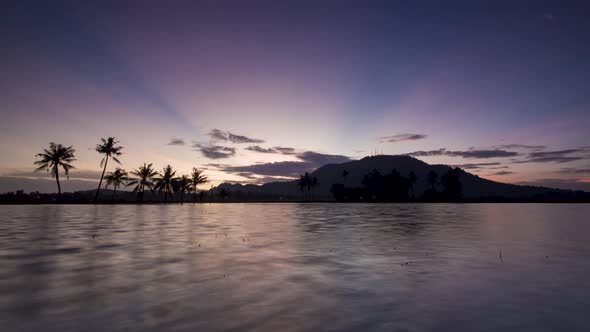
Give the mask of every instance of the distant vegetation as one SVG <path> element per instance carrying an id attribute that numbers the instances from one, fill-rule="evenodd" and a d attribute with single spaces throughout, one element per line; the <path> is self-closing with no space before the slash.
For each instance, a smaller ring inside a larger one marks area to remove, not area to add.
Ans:
<path id="1" fill-rule="evenodd" d="M 450 170 L 441 177 L 442 192 L 437 190 L 438 180 L 438 174 L 432 170 L 428 175 L 427 181 L 431 187 L 419 198 L 415 197 L 413 189 L 415 184 L 419 179 L 413 171 L 409 171 L 408 176 L 403 176 L 394 168 L 390 173 L 383 175 L 379 170 L 375 169 L 363 177 L 362 183 L 362 187 L 348 187 L 343 184 L 333 184 L 330 190 L 336 200 L 346 202 L 407 202 L 416 200 L 423 201 L 443 201 L 458 202 L 462 200 L 462 185 L 460 180 L 461 168 L 455 168 Z M 349 173 L 345 170 L 343 173 L 343 177 Z"/>
<path id="2" fill-rule="evenodd" d="M 241 202 L 264 201 L 269 202 L 284 201 L 397 202 L 590 202 L 590 193 L 537 187 L 512 185 L 487 180 L 466 172 L 459 168 L 453 168 L 443 165 L 431 165 L 409 156 L 374 156 L 339 164 L 327 164 L 310 173 L 306 172 L 293 181 L 267 183 L 263 185 L 223 183 L 204 191 L 198 187 L 210 182 L 201 170 L 195 167 L 190 174 L 180 174 L 169 164 L 159 172 L 155 170 L 152 163 L 145 163 L 128 172 L 120 166 L 111 172 L 107 172 L 107 165 L 111 159 L 119 165 L 123 148 L 114 137 L 102 138 L 94 150 L 101 155 L 101 175 L 96 190 L 62 193 L 61 182 L 63 175 L 68 178 L 76 160 L 74 147 L 52 143 L 37 156 L 35 172 L 48 171 L 56 181 L 57 194 L 25 193 L 21 190 L 0 195 L 0 203 L 39 203 L 58 202 L 63 203 L 114 202 Z"/>
<path id="3" fill-rule="evenodd" d="M 95 151 L 103 156 L 100 165 L 102 172 L 93 201 L 99 201 L 103 179 L 105 183 L 105 189 L 112 188 L 110 201 L 115 201 L 117 197 L 117 191 L 123 187 L 132 187 L 132 192 L 136 194 L 137 202 L 144 202 L 146 191 L 154 195 L 163 196 L 163 202 L 168 202 L 169 198 L 176 194 L 176 201 L 185 202 L 185 194 L 193 194 L 193 202 L 197 201 L 198 196 L 202 202 L 205 193 L 198 195 L 199 190 L 198 186 L 207 183 L 208 179 L 201 170 L 195 167 L 190 175 L 183 175 L 177 176 L 171 165 L 167 165 L 161 172 L 154 171 L 153 164 L 145 163 L 130 172 L 118 167 L 112 172 L 105 175 L 108 163 L 110 159 L 121 165 L 120 157 L 123 149 L 115 137 L 101 138 L 101 143 L 96 145 Z M 67 147 L 60 144 L 50 143 L 48 148 L 36 155 L 39 160 L 34 163 L 37 167 L 35 171 L 48 171 L 56 181 L 58 191 L 57 195 L 34 193 L 26 194 L 21 191 L 1 195 L 2 201 L 88 201 L 87 195 L 77 194 L 69 194 L 64 196 L 61 189 L 60 176 L 60 167 L 67 178 L 71 170 L 76 168 L 71 164 L 75 161 L 75 149 L 71 146 Z M 222 199 L 230 195 L 226 192 L 221 195 Z"/>

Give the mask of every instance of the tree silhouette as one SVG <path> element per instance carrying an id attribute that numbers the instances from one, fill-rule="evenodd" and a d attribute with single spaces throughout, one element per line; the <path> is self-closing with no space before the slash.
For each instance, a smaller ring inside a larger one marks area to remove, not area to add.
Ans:
<path id="1" fill-rule="evenodd" d="M 317 177 L 314 176 L 313 178 L 312 176 L 309 182 L 309 186 L 311 189 L 311 199 L 309 200 L 313 201 L 313 196 L 315 187 L 319 185 L 319 183 Z"/>
<path id="2" fill-rule="evenodd" d="M 436 190 L 435 187 L 438 183 L 438 175 L 435 171 L 431 170 L 430 170 L 427 175 L 427 181 L 428 183 L 431 187 L 434 192 Z"/>
<path id="3" fill-rule="evenodd" d="M 208 182 L 208 178 L 202 174 L 204 173 L 197 168 L 193 168 L 192 171 L 191 176 L 191 180 L 193 188 L 193 201 L 196 202 L 197 190 L 198 190 L 197 186 L 201 184 L 204 184 Z"/>
<path id="4" fill-rule="evenodd" d="M 55 177 L 58 189 L 58 195 L 61 195 L 61 187 L 59 179 L 59 167 L 63 168 L 65 175 L 68 176 L 70 170 L 76 168 L 71 163 L 75 161 L 75 149 L 71 146 L 67 147 L 51 142 L 48 149 L 43 149 L 43 152 L 36 155 L 36 157 L 41 159 L 33 163 L 39 167 L 35 169 L 35 172 L 45 170 L 51 173 L 52 177 Z"/>
<path id="5" fill-rule="evenodd" d="M 121 155 L 123 147 L 116 145 L 120 142 L 116 141 L 114 137 L 108 137 L 107 139 L 101 138 L 101 143 L 96 145 L 95 151 L 105 156 L 101 159 L 100 167 L 104 166 L 102 172 L 98 187 L 96 193 L 95 197 L 95 201 L 98 200 L 99 195 L 101 186 L 104 176 L 109 158 L 112 158 L 116 163 L 121 164 L 121 162 L 116 158 Z"/>
<path id="6" fill-rule="evenodd" d="M 349 173 L 345 168 L 342 172 L 341 176 L 343 177 L 344 181 L 344 185 L 346 185 L 346 180 L 349 174 Z"/>
<path id="7" fill-rule="evenodd" d="M 221 189 L 219 194 L 223 202 L 226 200 L 224 199 L 230 195 L 230 192 L 224 188 Z"/>
<path id="8" fill-rule="evenodd" d="M 410 186 L 408 178 L 401 176 L 397 170 L 392 170 L 390 174 L 382 175 L 380 171 L 374 168 L 370 173 L 365 175 L 362 182 L 364 188 L 364 192 L 363 196 L 367 198 L 367 200 L 380 201 L 407 201 L 408 197 L 408 193 Z M 342 196 L 342 193 L 336 192 L 339 190 L 343 190 L 343 188 L 333 188 L 336 195 Z"/>
<path id="9" fill-rule="evenodd" d="M 305 200 L 304 195 L 304 191 L 307 186 L 308 177 L 305 176 L 309 174 L 307 173 L 304 174 L 306 175 L 300 175 L 300 177 L 298 181 L 297 180 L 297 185 L 299 188 L 301 192 L 301 200 L 303 201 Z"/>
<path id="10" fill-rule="evenodd" d="M 441 183 L 444 188 L 443 193 L 446 200 L 454 201 L 458 201 L 462 199 L 462 185 L 460 181 L 460 177 L 462 170 L 457 167 L 450 170 L 444 175 L 441 178 Z"/>
<path id="11" fill-rule="evenodd" d="M 156 181 L 154 189 L 160 192 L 164 191 L 164 201 L 166 204 L 168 196 L 172 191 L 172 186 L 174 181 L 176 181 L 175 175 L 176 171 L 175 172 L 169 164 L 163 169 L 162 173 L 159 173 L 160 177 L 155 179 Z"/>
<path id="12" fill-rule="evenodd" d="M 414 194 L 414 186 L 417 181 L 417 177 L 414 171 L 410 171 L 408 175 L 408 179 L 412 195 L 412 199 L 414 199 L 415 195 Z"/>
<path id="13" fill-rule="evenodd" d="M 185 192 L 189 192 L 193 189 L 192 180 L 186 175 L 182 175 L 181 177 L 176 180 L 173 184 L 173 186 L 175 190 L 175 192 L 180 192 L 181 196 L 180 197 L 180 202 L 183 202 L 184 194 Z"/>
<path id="14" fill-rule="evenodd" d="M 159 174 L 152 168 L 153 163 L 147 164 L 145 163 L 137 169 L 132 171 L 129 173 L 135 176 L 136 178 L 130 180 L 127 184 L 127 186 L 137 185 L 132 192 L 137 192 L 139 200 L 143 202 L 145 190 L 147 188 L 153 192 L 154 186 L 153 178 Z"/>
<path id="15" fill-rule="evenodd" d="M 108 174 L 105 178 L 105 188 L 108 188 L 109 186 L 113 186 L 114 190 L 113 189 L 112 200 L 114 201 L 116 195 L 117 187 L 118 189 L 121 185 L 125 185 L 128 180 L 129 180 L 128 175 L 128 173 L 123 169 L 117 167 L 115 171 Z"/>

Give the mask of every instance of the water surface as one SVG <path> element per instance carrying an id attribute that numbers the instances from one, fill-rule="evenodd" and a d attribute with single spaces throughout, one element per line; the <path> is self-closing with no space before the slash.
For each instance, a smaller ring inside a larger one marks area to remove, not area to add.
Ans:
<path id="1" fill-rule="evenodd" d="M 590 331 L 590 223 L 590 205 L 547 204 L 187 204 L 183 205 L 99 205 L 0 206 L 0 326 L 6 331 L 331 331 Z"/>

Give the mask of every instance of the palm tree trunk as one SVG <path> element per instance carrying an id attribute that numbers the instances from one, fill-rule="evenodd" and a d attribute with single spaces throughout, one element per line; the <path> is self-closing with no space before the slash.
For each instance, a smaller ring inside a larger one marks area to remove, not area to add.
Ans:
<path id="1" fill-rule="evenodd" d="M 181 195 L 180 200 L 182 204 L 183 202 L 184 191 L 181 191 Z"/>
<path id="2" fill-rule="evenodd" d="M 98 199 L 101 186 L 102 182 L 106 169 L 108 161 L 108 156 L 106 156 L 106 157 L 103 169 L 99 183 L 97 191 L 95 197 L 94 201 L 96 202 Z"/>
<path id="3" fill-rule="evenodd" d="M 115 184 L 114 189 L 112 195 L 112 201 L 114 201 L 116 190 L 116 186 Z"/>
<path id="4" fill-rule="evenodd" d="M 194 187 L 193 202 L 194 203 L 196 202 L 197 196 L 197 189 L 198 188 Z"/>
<path id="5" fill-rule="evenodd" d="M 57 185 L 58 187 L 58 195 L 61 196 L 61 186 L 59 180 L 59 170 L 57 166 L 56 167 L 56 173 L 55 171 Z"/>
<path id="6" fill-rule="evenodd" d="M 168 192 L 167 188 L 165 191 L 164 202 L 165 204 L 167 202 Z"/>

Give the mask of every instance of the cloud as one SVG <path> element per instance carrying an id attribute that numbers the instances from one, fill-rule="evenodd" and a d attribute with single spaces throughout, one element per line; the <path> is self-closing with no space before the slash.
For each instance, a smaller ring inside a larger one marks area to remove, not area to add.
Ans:
<path id="1" fill-rule="evenodd" d="M 242 172 L 234 174 L 247 179 L 251 181 L 243 181 L 246 183 L 261 184 L 269 182 L 283 181 L 292 179 L 292 177 L 276 176 L 261 176 L 255 173 L 249 172 Z"/>
<path id="2" fill-rule="evenodd" d="M 524 160 L 515 161 L 514 163 L 532 163 L 530 162 L 541 163 L 548 162 L 565 163 L 585 159 L 582 157 L 575 156 L 571 157 L 563 156 L 561 157 L 548 157 L 532 158 Z"/>
<path id="3" fill-rule="evenodd" d="M 581 168 L 583 169 L 575 168 L 561 168 L 558 172 L 558 173 L 565 174 L 590 174 L 590 168 Z"/>
<path id="4" fill-rule="evenodd" d="M 216 140 L 227 141 L 228 139 L 227 134 L 224 132 L 218 129 L 213 129 L 207 134 L 209 135 L 211 139 Z"/>
<path id="5" fill-rule="evenodd" d="M 515 160 L 514 163 L 528 163 L 532 162 L 537 163 L 553 162 L 560 163 L 565 163 L 590 158 L 589 151 L 590 153 L 590 147 L 585 146 L 580 148 L 559 150 L 549 151 L 540 151 L 532 152 L 528 154 L 526 159 L 522 160 Z"/>
<path id="6" fill-rule="evenodd" d="M 290 147 L 285 147 L 275 146 L 277 147 L 272 147 L 272 149 L 281 153 L 281 154 L 288 155 L 292 155 L 296 154 L 295 149 Z"/>
<path id="7" fill-rule="evenodd" d="M 498 162 L 490 162 L 488 163 L 473 163 L 457 165 L 456 166 L 461 168 L 464 169 L 472 170 L 477 169 L 481 169 L 494 168 L 489 166 L 499 166 L 502 164 Z"/>
<path id="8" fill-rule="evenodd" d="M 208 134 L 212 140 L 225 141 L 229 141 L 233 143 L 264 143 L 265 141 L 261 139 L 252 138 L 245 136 L 232 133 L 228 131 L 224 131 L 217 129 L 212 129 Z"/>
<path id="9" fill-rule="evenodd" d="M 492 148 L 497 149 L 502 149 L 511 150 L 515 149 L 534 150 L 542 150 L 547 148 L 546 146 L 542 145 L 533 145 L 513 144 L 508 144 L 504 145 L 499 145 Z"/>
<path id="10" fill-rule="evenodd" d="M 225 167 L 230 166 L 229 164 L 213 163 L 208 163 L 203 165 L 204 166 L 214 168 L 221 168 Z"/>
<path id="11" fill-rule="evenodd" d="M 290 178 L 296 178 L 300 174 L 306 172 L 310 172 L 326 164 L 333 163 L 340 163 L 352 160 L 349 156 L 325 154 L 311 151 L 306 151 L 295 156 L 300 160 L 296 161 L 288 161 L 264 163 L 242 166 L 231 166 L 221 167 L 220 170 L 232 173 L 242 174 L 249 173 L 252 177 L 253 175 L 268 176 Z"/>
<path id="12" fill-rule="evenodd" d="M 264 148 L 257 145 L 252 145 L 254 146 L 248 146 L 245 150 L 257 152 L 261 153 L 274 154 L 293 155 L 297 154 L 297 153 L 294 148 L 286 147 L 280 147 Z"/>
<path id="13" fill-rule="evenodd" d="M 185 141 L 183 139 L 177 138 L 172 138 L 168 144 L 168 145 L 173 146 L 183 146 L 185 145 Z"/>
<path id="14" fill-rule="evenodd" d="M 501 176 L 506 175 L 515 174 L 515 172 L 507 171 L 501 171 L 493 173 L 490 175 Z"/>
<path id="15" fill-rule="evenodd" d="M 310 163 L 301 161 L 285 161 L 281 162 L 276 162 L 257 164 L 242 166 L 229 166 L 220 169 L 224 171 L 232 173 L 242 174 L 247 173 L 253 175 L 272 176 L 276 176 L 293 178 L 297 177 L 300 173 L 312 170 L 312 166 Z"/>
<path id="16" fill-rule="evenodd" d="M 403 134 L 399 134 L 388 136 L 384 136 L 379 138 L 379 142 L 381 143 L 388 142 L 392 143 L 396 142 L 407 141 L 417 140 L 424 139 L 428 136 L 427 135 L 421 134 L 413 134 L 405 133 Z"/>
<path id="17" fill-rule="evenodd" d="M 459 157 L 471 159 L 478 159 L 499 158 L 519 156 L 520 154 L 517 152 L 504 150 L 500 149 L 486 150 L 480 150 L 472 149 L 464 151 L 453 151 L 442 148 L 437 150 L 423 151 L 417 151 L 406 154 L 415 157 L 438 156 L 442 156 Z"/>
<path id="18" fill-rule="evenodd" d="M 245 149 L 245 150 L 257 152 L 262 153 L 270 153 L 274 154 L 279 152 L 277 151 L 272 148 L 263 148 L 259 146 L 255 145 L 256 146 L 250 146 L 246 148 Z"/>
<path id="19" fill-rule="evenodd" d="M 236 154 L 236 149 L 234 148 L 216 145 L 207 145 L 196 143 L 192 145 L 196 150 L 200 151 L 204 157 L 211 159 L 219 159 L 230 158 Z"/>
<path id="20" fill-rule="evenodd" d="M 353 160 L 350 157 L 339 155 L 324 154 L 311 151 L 307 151 L 296 155 L 296 157 L 303 161 L 307 162 L 317 167 L 324 166 L 322 165 L 333 163 L 341 163 Z"/>
<path id="21" fill-rule="evenodd" d="M 264 143 L 265 141 L 261 139 L 257 139 L 244 136 L 240 135 L 233 134 L 229 132 L 228 133 L 228 138 L 231 142 L 236 143 Z"/>

